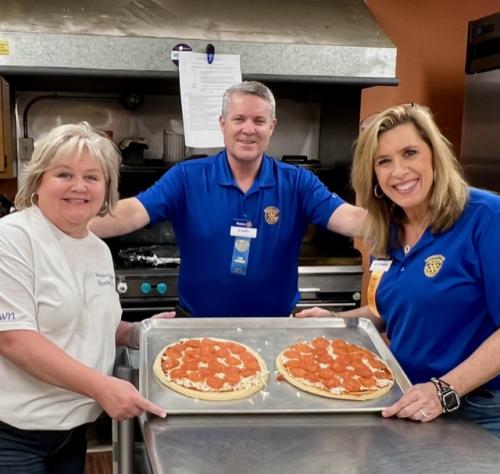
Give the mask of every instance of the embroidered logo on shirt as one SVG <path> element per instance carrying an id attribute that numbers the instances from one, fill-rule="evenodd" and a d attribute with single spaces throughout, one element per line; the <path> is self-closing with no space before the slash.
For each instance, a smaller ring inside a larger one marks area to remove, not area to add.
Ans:
<path id="1" fill-rule="evenodd" d="M 264 209 L 264 215 L 266 223 L 272 225 L 276 224 L 278 222 L 280 213 L 279 209 L 273 206 L 269 206 Z"/>
<path id="2" fill-rule="evenodd" d="M 425 259 L 424 273 L 427 277 L 431 278 L 437 275 L 441 269 L 444 263 L 445 257 L 441 255 L 433 255 Z"/>

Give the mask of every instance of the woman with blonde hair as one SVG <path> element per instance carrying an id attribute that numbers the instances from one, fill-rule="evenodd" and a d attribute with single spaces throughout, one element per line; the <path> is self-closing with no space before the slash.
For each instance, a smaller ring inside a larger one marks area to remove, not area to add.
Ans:
<path id="1" fill-rule="evenodd" d="M 113 418 L 124 419 L 136 416 L 145 410 L 164 417 L 163 410 L 142 397 L 132 384 L 111 376 L 115 355 L 115 345 L 135 345 L 136 332 L 130 323 L 120 321 L 121 311 L 118 295 L 115 290 L 114 273 L 110 250 L 87 227 L 91 218 L 111 212 L 118 199 L 119 152 L 111 141 L 84 122 L 76 125 L 62 125 L 49 132 L 36 147 L 15 201 L 18 212 L 0 218 L 0 380 L 4 381 L 0 394 L 0 473 L 83 473 L 86 453 L 86 426 L 97 418 L 103 409 Z"/>
<path id="2" fill-rule="evenodd" d="M 392 351 L 414 385 L 400 400 L 383 411 L 384 416 L 396 416 L 426 422 L 445 413 L 474 420 L 500 438 L 500 293 L 497 288 L 500 277 L 500 197 L 486 191 L 469 187 L 463 177 L 449 141 L 440 132 L 429 109 L 414 103 L 390 108 L 379 114 L 361 132 L 356 145 L 352 171 L 352 182 L 360 203 L 369 212 L 364 224 L 364 236 L 370 243 L 373 257 L 368 294 L 368 306 L 337 315 L 343 317 L 369 317 L 385 327 Z M 298 317 L 331 316 L 330 312 L 317 308 L 299 312 Z"/>

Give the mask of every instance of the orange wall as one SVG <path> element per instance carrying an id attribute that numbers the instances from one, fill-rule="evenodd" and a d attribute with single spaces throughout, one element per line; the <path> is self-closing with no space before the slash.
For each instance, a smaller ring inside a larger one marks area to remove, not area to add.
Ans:
<path id="1" fill-rule="evenodd" d="M 377 112 L 389 106 L 413 101 L 429 106 L 434 113 L 443 132 L 453 144 L 458 152 L 460 147 L 465 75 L 464 71 L 468 21 L 480 18 L 500 11 L 500 0 L 365 0 L 366 5 L 381 27 L 397 47 L 397 77 L 400 83 L 398 87 L 375 87 L 364 90 L 362 96 L 361 118 Z"/>

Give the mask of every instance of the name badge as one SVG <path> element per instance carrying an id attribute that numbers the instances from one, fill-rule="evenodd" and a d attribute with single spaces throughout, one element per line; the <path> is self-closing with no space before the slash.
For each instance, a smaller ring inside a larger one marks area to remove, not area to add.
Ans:
<path id="1" fill-rule="evenodd" d="M 373 260 L 371 264 L 370 269 L 371 272 L 382 273 L 388 271 L 392 263 L 392 260 Z"/>
<path id="2" fill-rule="evenodd" d="M 251 243 L 251 239 L 255 239 L 257 235 L 257 228 L 252 227 L 252 223 L 244 219 L 233 219 L 233 224 L 230 228 L 230 235 L 235 238 L 234 242 L 232 259 L 231 262 L 231 274 L 245 276 L 247 269 Z"/>
<path id="3" fill-rule="evenodd" d="M 235 237 L 239 237 L 252 239 L 256 238 L 257 234 L 257 228 L 250 227 L 246 227 L 234 226 L 234 225 L 230 227 L 230 236 Z"/>

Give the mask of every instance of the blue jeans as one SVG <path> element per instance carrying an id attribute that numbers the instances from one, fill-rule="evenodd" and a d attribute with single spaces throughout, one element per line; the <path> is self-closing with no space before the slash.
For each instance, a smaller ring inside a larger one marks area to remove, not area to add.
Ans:
<path id="1" fill-rule="evenodd" d="M 84 472 L 87 442 L 86 437 L 87 425 L 83 425 L 70 430 L 62 431 L 21 430 L 0 421 L 0 474 L 79 474 Z"/>
<path id="2" fill-rule="evenodd" d="M 450 414 L 448 416 L 470 419 L 478 424 L 500 439 L 500 390 L 480 389 L 462 398 L 461 402 L 461 406 L 457 411 Z"/>

